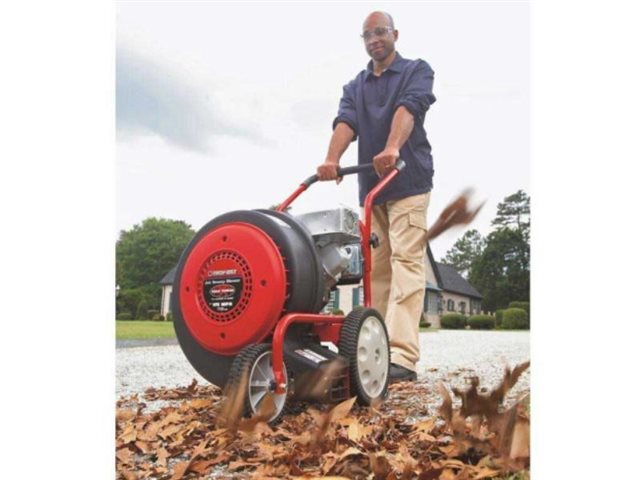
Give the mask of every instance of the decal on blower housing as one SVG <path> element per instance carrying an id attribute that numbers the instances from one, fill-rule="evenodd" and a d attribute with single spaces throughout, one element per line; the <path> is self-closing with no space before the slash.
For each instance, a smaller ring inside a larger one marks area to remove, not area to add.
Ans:
<path id="1" fill-rule="evenodd" d="M 215 313 L 224 313 L 229 311 L 237 305 L 242 295 L 243 283 L 242 277 L 238 276 L 227 276 L 223 277 L 217 276 L 216 277 L 207 279 L 203 284 L 203 293 L 207 304 Z M 237 271 L 232 270 L 233 274 Z"/>

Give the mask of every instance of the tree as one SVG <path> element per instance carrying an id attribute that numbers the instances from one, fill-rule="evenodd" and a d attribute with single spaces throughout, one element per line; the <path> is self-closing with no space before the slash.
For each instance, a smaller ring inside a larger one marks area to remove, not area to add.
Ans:
<path id="1" fill-rule="evenodd" d="M 498 204 L 496 218 L 492 221 L 492 225 L 499 227 L 513 227 L 517 230 L 522 230 L 525 234 L 525 238 L 528 238 L 530 222 L 530 198 L 523 190 L 519 190 L 515 193 L 504 198 L 504 201 Z"/>
<path id="2" fill-rule="evenodd" d="M 488 235 L 483 252 L 473 261 L 470 269 L 469 280 L 483 295 L 483 306 L 488 310 L 495 310 L 499 308 L 506 308 L 511 301 L 516 300 L 528 301 L 530 284 L 529 271 L 530 247 L 524 232 L 520 229 L 501 228 Z"/>
<path id="3" fill-rule="evenodd" d="M 448 250 L 441 262 L 453 266 L 462 275 L 466 278 L 468 278 L 470 268 L 473 261 L 482 253 L 484 246 L 484 240 L 481 235 L 476 229 L 465 232 L 463 236 L 456 241 L 452 248 Z"/>
<path id="4" fill-rule="evenodd" d="M 146 219 L 140 224 L 135 225 L 131 230 L 121 231 L 116 246 L 116 282 L 120 288 L 120 295 L 133 291 L 142 291 L 145 295 L 137 297 L 142 300 L 143 296 L 151 295 L 155 298 L 150 299 L 153 306 L 159 304 L 161 293 L 159 282 L 164 275 L 177 264 L 182 252 L 196 232 L 189 225 L 182 221 L 172 220 L 152 217 Z"/>

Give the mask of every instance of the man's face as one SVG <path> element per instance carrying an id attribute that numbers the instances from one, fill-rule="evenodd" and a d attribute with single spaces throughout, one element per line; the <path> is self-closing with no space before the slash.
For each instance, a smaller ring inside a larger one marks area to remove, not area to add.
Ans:
<path id="1" fill-rule="evenodd" d="M 371 58 L 378 62 L 384 61 L 388 56 L 394 52 L 395 48 L 395 41 L 397 40 L 398 32 L 392 29 L 386 16 L 379 14 L 371 14 L 365 21 L 363 28 L 363 38 L 365 43 L 365 47 L 367 52 Z"/>

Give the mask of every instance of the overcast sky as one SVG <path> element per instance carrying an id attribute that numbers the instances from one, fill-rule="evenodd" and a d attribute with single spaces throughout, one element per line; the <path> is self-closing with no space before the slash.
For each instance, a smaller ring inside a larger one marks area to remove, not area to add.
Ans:
<path id="1" fill-rule="evenodd" d="M 444 206 L 466 187 L 474 187 L 477 201 L 488 200 L 472 227 L 487 235 L 499 201 L 521 188 L 529 193 L 529 7 L 527 3 L 481 2 L 395 3 L 146 3 L 117 5 L 117 230 L 128 229 L 150 216 L 184 220 L 197 229 L 214 217 L 229 210 L 264 208 L 284 200 L 324 160 L 343 85 L 364 68 L 369 59 L 359 36 L 364 18 L 373 10 L 387 10 L 393 17 L 400 36 L 395 48 L 406 58 L 424 58 L 435 71 L 434 93 L 438 99 L 426 115 L 425 127 L 433 149 L 435 176 L 427 223 L 432 224 Z M 357 209 L 357 178 L 349 177 L 337 187 L 333 182 L 315 184 L 293 204 L 293 214 L 345 205 Z M 464 231 L 460 228 L 433 240 L 432 248 L 438 261 Z M 345 166 L 357 163 L 357 145 L 353 142 L 340 163 Z"/>

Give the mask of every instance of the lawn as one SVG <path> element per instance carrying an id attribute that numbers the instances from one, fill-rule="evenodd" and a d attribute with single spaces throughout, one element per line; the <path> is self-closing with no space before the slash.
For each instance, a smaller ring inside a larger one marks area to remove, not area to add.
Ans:
<path id="1" fill-rule="evenodd" d="M 144 339 L 167 338 L 171 338 L 175 337 L 175 333 L 172 322 L 164 321 L 116 321 L 116 337 L 118 340 L 123 339 Z"/>

